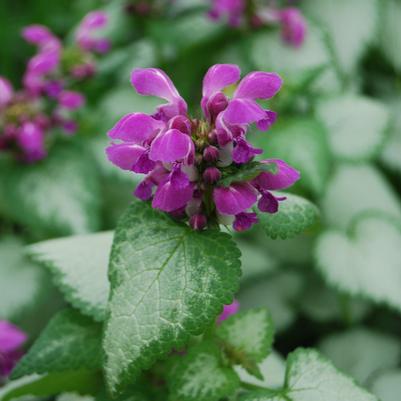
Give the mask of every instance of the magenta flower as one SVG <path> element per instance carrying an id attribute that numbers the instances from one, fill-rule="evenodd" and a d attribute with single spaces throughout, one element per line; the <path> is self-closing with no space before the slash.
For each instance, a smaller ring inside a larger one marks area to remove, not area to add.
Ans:
<path id="1" fill-rule="evenodd" d="M 2 77 L 0 77 L 0 109 L 8 105 L 11 100 L 13 96 L 13 89 L 11 83 L 6 79 Z"/>
<path id="2" fill-rule="evenodd" d="M 27 339 L 27 335 L 18 328 L 12 324 L 4 320 L 0 320 L 0 382 L 7 378 L 11 372 L 16 363 L 21 358 L 22 354 L 21 347 Z"/>
<path id="3" fill-rule="evenodd" d="M 222 322 L 238 312 L 240 305 L 239 301 L 238 300 L 234 300 L 231 304 L 228 305 L 224 305 L 223 310 L 223 311 L 218 318 L 217 322 L 218 324 L 222 323 Z"/>
<path id="4" fill-rule="evenodd" d="M 211 0 L 211 7 L 208 13 L 209 17 L 213 20 L 226 20 L 230 26 L 235 27 L 244 26 L 248 26 L 252 28 L 259 28 L 264 25 L 271 26 L 279 25 L 281 28 L 283 41 L 295 47 L 301 46 L 305 39 L 307 28 L 307 23 L 301 12 L 296 7 L 291 7 L 280 9 L 273 5 L 265 5 L 261 2 L 257 0 Z"/>
<path id="5" fill-rule="evenodd" d="M 169 213 L 176 218 L 185 218 L 193 229 L 204 229 L 208 224 L 231 223 L 236 231 L 246 231 L 259 220 L 251 208 L 257 205 L 262 212 L 275 213 L 278 209 L 278 202 L 284 200 L 271 192 L 289 187 L 300 177 L 299 172 L 280 160 L 267 160 L 257 163 L 252 159 L 263 151 L 253 147 L 247 140 L 247 128 L 253 123 L 261 130 L 268 129 L 277 116 L 273 111 L 262 108 L 257 101 L 261 99 L 270 99 L 279 91 L 282 84 L 281 78 L 276 73 L 260 72 L 250 73 L 240 81 L 240 69 L 237 65 L 219 64 L 211 67 L 204 77 L 201 103 L 204 119 L 194 119 L 187 113 L 187 106 L 170 79 L 163 71 L 154 68 L 133 70 L 131 81 L 138 93 L 158 97 L 166 101 L 151 115 L 140 113 L 131 113 L 124 116 L 108 133 L 113 142 L 106 150 L 107 158 L 119 168 L 147 175 L 134 192 L 135 196 L 144 201 L 152 201 L 153 207 Z M 226 186 L 223 179 L 241 169 L 245 169 L 251 164 L 260 166 L 260 173 L 241 181 L 232 180 Z M 225 87 L 238 84 L 230 99 L 224 92 Z M 268 172 L 264 165 L 277 167 L 275 173 Z"/>

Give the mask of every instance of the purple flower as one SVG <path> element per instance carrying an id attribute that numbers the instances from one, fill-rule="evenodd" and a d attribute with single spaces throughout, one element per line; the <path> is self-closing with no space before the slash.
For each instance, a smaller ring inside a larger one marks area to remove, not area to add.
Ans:
<path id="1" fill-rule="evenodd" d="M 18 328 L 12 324 L 4 320 L 0 320 L 0 382 L 6 378 L 11 372 L 16 363 L 21 358 L 22 354 L 21 347 L 27 339 L 27 335 Z"/>
<path id="2" fill-rule="evenodd" d="M 96 10 L 98 11 L 93 11 L 86 15 L 79 26 L 76 33 L 76 40 L 79 47 L 86 51 L 99 53 L 104 54 L 110 50 L 110 41 L 106 38 L 98 36 L 98 32 L 108 24 L 108 18 L 107 14 L 102 11 Z"/>
<path id="3" fill-rule="evenodd" d="M 65 90 L 65 91 L 61 92 L 58 98 L 59 104 L 60 106 L 70 110 L 74 110 L 79 108 L 83 106 L 85 102 L 85 98 L 82 94 L 78 92 Z"/>
<path id="4" fill-rule="evenodd" d="M 240 24 L 245 10 L 246 0 L 212 0 L 212 7 L 209 13 L 209 18 L 216 20 L 223 18 L 227 18 L 229 25 L 234 26 L 239 26 Z"/>
<path id="5" fill-rule="evenodd" d="M 13 89 L 11 83 L 6 79 L 0 76 L 0 109 L 1 109 L 6 106 L 11 100 L 13 96 Z"/>
<path id="6" fill-rule="evenodd" d="M 255 155 L 263 153 L 261 149 L 254 148 L 247 140 L 247 132 L 250 125 L 255 123 L 259 129 L 266 129 L 275 121 L 276 113 L 262 108 L 256 101 L 260 99 L 271 99 L 279 90 L 283 82 L 277 74 L 265 72 L 250 73 L 240 81 L 240 68 L 231 64 L 213 65 L 207 72 L 203 81 L 201 107 L 204 115 L 204 119 L 195 119 L 188 115 L 187 106 L 170 79 L 163 71 L 154 68 L 134 70 L 130 81 L 139 94 L 163 98 L 167 103 L 159 106 L 154 114 L 130 113 L 121 118 L 108 133 L 113 142 L 105 149 L 108 159 L 121 169 L 147 174 L 134 193 L 139 199 L 152 202 L 153 207 L 169 213 L 175 218 L 185 219 L 192 228 L 200 230 L 211 224 L 230 220 L 235 230 L 240 231 L 248 229 L 257 222 L 256 214 L 250 210 L 257 202 L 261 210 L 271 212 L 281 198 L 277 198 L 269 191 L 288 187 L 299 178 L 299 173 L 280 160 L 268 160 L 261 163 L 276 163 L 278 174 L 262 173 L 255 178 L 223 185 L 224 177 L 248 165 Z M 226 87 L 236 83 L 237 87 L 231 99 L 223 92 Z"/>
<path id="7" fill-rule="evenodd" d="M 23 153 L 23 157 L 25 161 L 32 163 L 38 161 L 42 159 L 46 156 L 45 143 L 45 136 L 44 132 L 40 126 L 32 122 L 27 122 L 22 125 L 18 133 L 17 141 Z"/>
<path id="8" fill-rule="evenodd" d="M 223 311 L 218 318 L 217 323 L 220 324 L 231 316 L 237 313 L 239 309 L 240 305 L 238 300 L 234 300 L 231 304 L 227 305 L 224 305 L 223 310 Z"/>
<path id="9" fill-rule="evenodd" d="M 284 41 L 290 44 L 295 47 L 300 47 L 303 43 L 305 39 L 307 28 L 307 24 L 305 19 L 301 13 L 297 8 L 293 7 L 289 7 L 284 9 L 280 11 L 280 19 L 282 30 L 282 36 Z"/>

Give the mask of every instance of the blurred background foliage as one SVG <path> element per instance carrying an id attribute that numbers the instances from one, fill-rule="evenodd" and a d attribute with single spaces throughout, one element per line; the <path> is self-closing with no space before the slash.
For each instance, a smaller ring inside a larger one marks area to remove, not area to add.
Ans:
<path id="1" fill-rule="evenodd" d="M 72 29 L 89 10 L 101 7 L 110 13 L 109 34 L 114 47 L 99 63 L 97 76 L 85 89 L 90 101 L 82 116 L 81 129 L 73 141 L 78 150 L 70 155 L 52 156 L 29 180 L 32 192 L 25 195 L 39 198 L 28 203 L 20 199 L 27 186 L 27 172 L 6 172 L 10 179 L 1 181 L 0 210 L 0 316 L 18 323 L 34 337 L 38 329 L 63 302 L 47 273 L 21 256 L 22 244 L 53 237 L 114 228 L 118 218 L 131 199 L 136 177 L 121 173 L 105 160 L 106 132 L 125 113 L 135 111 L 151 112 L 159 101 L 136 95 L 128 82 L 132 68 L 156 66 L 166 70 L 190 106 L 192 115 L 199 114 L 201 80 L 208 67 L 215 63 L 235 63 L 241 66 L 243 74 L 252 70 L 275 71 L 284 77 L 285 85 L 279 95 L 268 106 L 279 113 L 279 120 L 268 133 L 252 133 L 253 143 L 263 149 L 268 158 L 282 158 L 302 171 L 302 179 L 293 190 L 316 203 L 321 211 L 320 223 L 294 238 L 270 240 L 258 228 L 237 237 L 242 253 L 243 271 L 242 288 L 238 296 L 243 309 L 263 305 L 271 310 L 277 331 L 275 349 L 283 355 L 299 346 L 317 346 L 339 366 L 388 401 L 396 400 L 385 394 L 388 385 L 400 386 L 401 324 L 401 174 L 401 2 L 394 0 L 305 0 L 296 2 L 309 20 L 306 42 L 298 50 L 283 44 L 277 29 L 265 28 L 255 31 L 231 28 L 207 19 L 205 0 L 176 0 L 174 5 L 148 17 L 139 17 L 127 12 L 128 1 L 62 0 L 2 0 L 0 4 L 0 73 L 18 85 L 27 60 L 34 52 L 20 37 L 21 27 L 34 22 L 46 25 L 58 35 L 68 38 Z M 60 175 L 52 181 L 48 173 L 64 162 Z"/>

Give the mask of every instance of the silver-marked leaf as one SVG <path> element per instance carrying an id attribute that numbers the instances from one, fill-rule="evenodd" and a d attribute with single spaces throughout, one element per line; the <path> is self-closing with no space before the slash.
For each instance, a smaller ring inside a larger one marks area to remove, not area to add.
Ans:
<path id="1" fill-rule="evenodd" d="M 239 386 L 239 379 L 232 367 L 224 365 L 221 351 L 214 343 L 202 342 L 189 350 L 187 354 L 179 358 L 175 367 L 172 371 L 168 378 L 168 382 L 170 390 L 169 400 L 194 401 L 216 401 L 231 396 Z"/>
<path id="2" fill-rule="evenodd" d="M 305 41 L 300 48 L 295 48 L 284 44 L 278 30 L 256 34 L 252 37 L 250 45 L 250 56 L 257 69 L 268 71 L 278 71 L 286 83 L 286 87 L 300 87 L 317 78 L 331 62 L 331 56 L 322 33 L 314 24 L 309 24 L 308 31 Z"/>
<path id="3" fill-rule="evenodd" d="M 272 319 L 270 313 L 265 308 L 255 308 L 244 312 L 240 312 L 232 316 L 222 323 L 216 330 L 216 335 L 222 343 L 225 350 L 230 359 L 236 364 L 238 364 L 245 368 L 248 372 L 262 379 L 263 377 L 257 367 L 257 364 L 261 362 L 270 353 L 274 335 L 274 331 Z"/>
<path id="4" fill-rule="evenodd" d="M 361 328 L 357 328 L 352 330 L 332 335 L 323 339 L 319 346 L 320 351 L 330 359 L 336 367 L 353 377 L 362 385 L 368 385 L 369 381 L 382 370 L 397 367 L 401 354 L 401 345 L 398 338 Z"/>
<path id="5" fill-rule="evenodd" d="M 49 323 L 40 336 L 29 350 L 19 362 L 12 373 L 12 379 L 16 379 L 33 374 L 38 374 L 73 371 L 78 370 L 96 371 L 101 369 L 101 338 L 102 328 L 100 324 L 94 322 L 89 318 L 83 316 L 78 312 L 72 309 L 67 309 L 58 313 Z"/>
<path id="6" fill-rule="evenodd" d="M 68 235 L 89 232 L 97 229 L 99 222 L 99 201 L 100 197 L 97 172 L 90 157 L 85 153 L 81 153 L 79 149 L 65 145 L 53 148 L 47 158 L 37 164 L 27 165 L 3 161 L 0 166 L 0 211 L 13 220 L 38 232 L 42 232 L 60 235 Z"/>
<path id="7" fill-rule="evenodd" d="M 190 336 L 202 333 L 213 322 L 222 309 L 223 304 L 230 304 L 238 287 L 240 271 L 239 252 L 229 235 L 212 230 L 197 232 L 182 224 L 178 223 L 167 215 L 154 210 L 148 203 L 135 201 L 121 219 L 116 231 L 110 260 L 109 275 L 111 285 L 110 314 L 106 324 L 104 343 L 106 379 L 111 391 L 115 393 L 124 388 L 143 369 L 147 368 L 156 360 L 165 355 L 173 348 L 184 344 Z"/>
<path id="8" fill-rule="evenodd" d="M 54 276 L 55 282 L 67 300 L 69 302 L 83 313 L 99 321 L 104 320 L 109 293 L 109 283 L 107 277 L 108 265 L 113 236 L 113 232 L 99 233 L 75 236 L 45 241 L 27 247 L 28 254 L 36 261 L 48 267 Z"/>
<path id="9" fill-rule="evenodd" d="M 395 0 L 381 0 L 381 16 L 382 18 L 380 22 L 380 48 L 386 57 L 399 72 L 401 69 L 401 27 L 399 22 L 401 17 L 401 5 L 399 1 Z"/>
<path id="10" fill-rule="evenodd" d="M 398 401 L 401 393 L 401 369 L 395 369 L 388 371 L 384 372 L 373 381 L 371 388 L 373 393 L 375 393 L 379 397 L 381 401 Z"/>
<path id="11" fill-rule="evenodd" d="M 326 126 L 326 130 L 331 150 L 335 157 L 342 160 L 355 161 L 369 160 L 377 155 L 385 138 L 385 132 L 389 125 L 389 112 L 385 105 L 376 100 L 361 96 L 353 95 L 346 95 L 338 97 L 330 98 L 319 102 L 317 109 L 317 115 L 322 123 Z"/>
<path id="12" fill-rule="evenodd" d="M 317 20 L 329 35 L 330 43 L 333 49 L 339 67 L 344 74 L 351 74 L 356 68 L 358 63 L 369 45 L 377 35 L 377 30 L 378 2 L 375 0 L 339 0 L 333 1 L 329 0 L 321 1 L 305 0 L 302 4 L 306 14 Z M 339 21 L 341 21 L 341 29 L 339 29 Z"/>
<path id="13" fill-rule="evenodd" d="M 287 193 L 276 193 L 276 196 L 286 196 L 285 200 L 280 202 L 278 213 L 271 214 L 258 211 L 260 222 L 266 234 L 270 237 L 274 239 L 278 238 L 285 239 L 294 237 L 301 233 L 314 224 L 318 219 L 319 215 L 319 211 L 315 205 L 306 199 L 299 196 Z"/>
<path id="14" fill-rule="evenodd" d="M 323 218 L 330 226 L 344 230 L 347 229 L 352 219 L 357 215 L 365 211 L 374 210 L 382 211 L 401 218 L 401 204 L 398 197 L 381 172 L 372 165 L 362 164 L 358 165 L 340 164 L 329 181 L 327 189 L 322 200 L 322 212 Z"/>
<path id="15" fill-rule="evenodd" d="M 29 314 L 37 303 L 39 303 L 43 290 L 46 290 L 47 282 L 46 276 L 40 267 L 32 263 L 24 257 L 23 252 L 24 249 L 22 244 L 17 238 L 11 237 L 5 237 L 0 242 L 0 319 L 14 320 L 22 315 Z"/>
<path id="16" fill-rule="evenodd" d="M 317 268 L 328 283 L 342 291 L 357 296 L 362 296 L 376 303 L 384 303 L 401 312 L 401 222 L 392 216 L 379 213 L 362 214 L 362 215 L 354 221 L 347 234 L 340 231 L 330 230 L 324 232 L 318 240 L 316 251 Z"/>

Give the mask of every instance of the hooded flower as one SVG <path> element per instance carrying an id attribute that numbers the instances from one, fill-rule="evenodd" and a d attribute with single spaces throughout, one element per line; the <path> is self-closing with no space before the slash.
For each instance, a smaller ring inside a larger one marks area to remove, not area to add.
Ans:
<path id="1" fill-rule="evenodd" d="M 231 221 L 235 230 L 244 231 L 257 222 L 256 214 L 250 209 L 258 204 L 261 211 L 272 213 L 278 211 L 278 203 L 282 198 L 274 196 L 271 191 L 286 188 L 299 179 L 299 172 L 280 160 L 253 161 L 255 155 L 261 154 L 262 150 L 254 148 L 247 140 L 247 132 L 250 125 L 255 124 L 261 130 L 267 130 L 275 119 L 275 113 L 260 106 L 258 100 L 267 100 L 275 96 L 282 84 L 281 78 L 275 73 L 261 72 L 250 73 L 240 81 L 240 67 L 229 64 L 219 64 L 211 67 L 204 77 L 201 103 L 204 119 L 195 119 L 188 115 L 186 104 L 169 78 L 163 71 L 154 68 L 133 70 L 131 81 L 138 93 L 158 97 L 166 101 L 151 115 L 133 112 L 123 117 L 108 133 L 113 142 L 105 151 L 109 160 L 120 168 L 146 175 L 135 191 L 135 196 L 144 201 L 151 200 L 154 208 L 170 213 L 175 217 L 186 219 L 193 229 L 204 229 L 208 224 Z M 225 180 L 240 170 L 254 167 L 255 163 L 260 166 L 261 173 L 247 179 Z M 231 98 L 226 95 L 225 88 L 234 84 L 238 84 Z M 274 174 L 265 171 L 264 164 L 274 164 L 277 170 Z"/>
<path id="2" fill-rule="evenodd" d="M 258 28 L 264 25 L 280 25 L 282 36 L 284 42 L 292 46 L 297 47 L 301 46 L 304 41 L 306 35 L 307 25 L 306 21 L 301 12 L 296 7 L 278 8 L 273 5 L 268 5 L 264 4 L 258 0 L 211 0 L 211 7 L 208 13 L 209 17 L 213 20 L 226 20 L 230 26 L 237 27 L 246 25 L 252 28 Z"/>
<path id="3" fill-rule="evenodd" d="M 11 372 L 17 361 L 21 358 L 22 354 L 21 347 L 23 345 L 27 338 L 26 334 L 19 329 L 19 328 L 8 322 L 0 319 L 0 382 L 6 378 Z"/>

